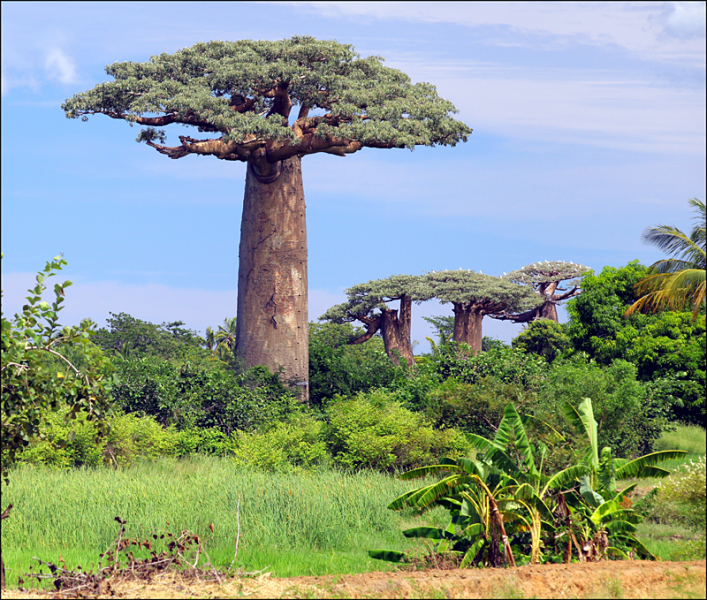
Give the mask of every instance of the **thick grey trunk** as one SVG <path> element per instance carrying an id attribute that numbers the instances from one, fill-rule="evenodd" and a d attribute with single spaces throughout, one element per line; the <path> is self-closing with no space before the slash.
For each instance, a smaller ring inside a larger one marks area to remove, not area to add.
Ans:
<path id="1" fill-rule="evenodd" d="M 283 161 L 269 173 L 256 175 L 253 166 L 248 164 L 240 238 L 236 352 L 246 368 L 262 364 L 275 372 L 282 366 L 285 380 L 292 384 L 300 384 L 304 400 L 308 397 L 308 375 L 308 313 L 307 240 L 305 206 L 300 157 L 293 157 Z"/>
<path id="2" fill-rule="evenodd" d="M 482 307 L 474 304 L 465 302 L 457 303 L 453 303 L 453 310 L 455 317 L 453 333 L 453 341 L 466 343 L 474 353 L 482 352 L 482 324 L 483 314 Z"/>

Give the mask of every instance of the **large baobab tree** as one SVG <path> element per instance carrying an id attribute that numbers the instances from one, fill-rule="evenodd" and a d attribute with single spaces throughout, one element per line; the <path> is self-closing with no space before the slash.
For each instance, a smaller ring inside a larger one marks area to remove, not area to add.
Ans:
<path id="1" fill-rule="evenodd" d="M 453 306 L 454 318 L 453 341 L 466 343 L 473 352 L 480 352 L 482 348 L 482 322 L 484 315 L 491 315 L 505 311 L 515 312 L 530 309 L 542 301 L 530 287 L 517 284 L 502 278 L 486 275 L 469 270 L 458 271 L 443 271 L 427 273 L 426 278 L 431 288 L 430 296 L 438 299 L 444 304 L 450 302 Z"/>
<path id="2" fill-rule="evenodd" d="M 281 365 L 287 378 L 305 385 L 308 378 L 307 250 L 304 194 L 300 159 L 316 152 L 344 156 L 366 148 L 413 148 L 418 145 L 453 145 L 466 140 L 472 129 L 449 115 L 457 112 L 452 104 L 438 96 L 433 85 L 425 83 L 412 84 L 407 74 L 384 66 L 380 57 L 362 58 L 348 45 L 306 37 L 294 37 L 283 41 L 201 42 L 172 54 L 155 55 L 147 63 L 122 62 L 109 65 L 105 71 L 115 79 L 67 99 L 62 106 L 68 118 L 86 118 L 96 113 L 144 126 L 137 139 L 172 159 L 195 155 L 248 163 L 240 241 L 236 351 L 246 367 L 261 364 L 273 369 Z M 166 146 L 163 126 L 174 124 L 196 128 L 202 135 L 196 138 L 180 134 L 178 146 Z M 215 187 L 210 193 L 225 193 Z"/>
<path id="3" fill-rule="evenodd" d="M 380 331 L 386 352 L 393 362 L 399 364 L 399 356 L 411 367 L 414 363 L 411 335 L 412 302 L 419 303 L 430 298 L 431 293 L 425 277 L 406 275 L 395 275 L 385 279 L 375 280 L 353 286 L 345 291 L 350 299 L 346 302 L 332 307 L 318 319 L 337 323 L 352 322 L 357 320 L 364 324 L 366 331 L 364 335 L 350 343 L 355 344 L 364 343 Z M 388 308 L 387 302 L 399 301 L 399 309 Z"/>
<path id="4" fill-rule="evenodd" d="M 540 304 L 528 310 L 521 312 L 506 310 L 488 315 L 493 318 L 513 321 L 517 323 L 526 323 L 543 318 L 559 322 L 556 305 L 581 293 L 581 279 L 590 269 L 584 265 L 562 261 L 545 261 L 531 264 L 510 273 L 504 274 L 503 278 L 512 282 L 528 286 L 535 290 L 542 300 Z M 568 281 L 565 288 L 558 287 L 564 281 Z"/>

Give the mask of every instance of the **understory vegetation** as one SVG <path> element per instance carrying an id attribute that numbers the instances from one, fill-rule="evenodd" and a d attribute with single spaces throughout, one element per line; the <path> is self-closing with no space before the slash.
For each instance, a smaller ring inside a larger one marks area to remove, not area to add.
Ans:
<path id="1" fill-rule="evenodd" d="M 548 485 L 552 480 L 575 493 L 567 508 L 585 527 L 585 541 L 609 537 L 600 554 L 614 558 L 652 555 L 677 561 L 705 557 L 705 320 L 693 320 L 689 311 L 622 316 L 634 300 L 632 289 L 646 268 L 634 263 L 585 276 L 582 294 L 568 302 L 570 322 L 534 321 L 509 345 L 486 339 L 482 353 L 448 341 L 441 318 L 431 353 L 416 356 L 414 366 L 393 364 L 379 336 L 352 346 L 363 332 L 349 323 L 310 324 L 310 402 L 300 402 L 297 390 L 263 367 L 242 370 L 233 352 L 234 319 L 227 319 L 217 335 L 204 340 L 178 322 L 153 325 L 122 313 L 112 315 L 107 327 L 84 337 L 89 353 L 54 344 L 76 369 L 99 368 L 111 404 L 99 420 L 69 403 L 55 402 L 34 425 L 12 464 L 7 463 L 10 483 L 3 483 L 3 501 L 16 507 L 2 529 L 3 556 L 11 586 L 29 568 L 32 556 L 61 557 L 70 565 L 94 563 L 115 536 L 115 516 L 127 521 L 128 536 L 143 537 L 156 530 L 189 530 L 199 535 L 214 565 L 230 565 L 239 541 L 236 567 L 251 571 L 266 567 L 278 576 L 391 569 L 365 552 L 388 547 L 390 558 L 456 551 L 471 564 L 497 564 L 501 554 L 516 561 L 560 561 L 579 529 L 551 523 L 561 501 Z M 503 505 L 511 547 L 504 550 L 483 505 L 491 498 Z M 51 352 L 40 361 L 46 381 L 69 380 L 77 375 Z M 424 488 L 437 490 L 423 502 L 399 501 L 399 512 L 386 510 L 394 501 Z M 460 487 L 435 488 L 439 481 L 456 473 Z M 476 512 L 464 507 L 472 493 L 479 493 Z M 399 475 L 411 472 L 427 478 L 410 482 Z M 658 453 L 666 461 L 640 458 Z M 621 471 L 630 461 L 643 466 Z"/>

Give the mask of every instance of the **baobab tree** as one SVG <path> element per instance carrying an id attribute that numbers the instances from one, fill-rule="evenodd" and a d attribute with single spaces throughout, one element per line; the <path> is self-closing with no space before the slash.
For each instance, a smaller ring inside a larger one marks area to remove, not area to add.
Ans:
<path id="1" fill-rule="evenodd" d="M 500 278 L 468 270 L 450 271 L 429 272 L 426 277 L 431 289 L 431 296 L 444 303 L 452 303 L 454 315 L 453 341 L 466 343 L 473 352 L 482 352 L 482 317 L 506 311 L 514 312 L 527 310 L 541 303 L 541 299 L 531 288 Z"/>
<path id="2" fill-rule="evenodd" d="M 414 363 L 411 335 L 412 302 L 419 303 L 431 298 L 431 290 L 424 276 L 394 275 L 389 278 L 371 281 L 353 286 L 344 292 L 350 297 L 347 302 L 332 307 L 318 319 L 336 323 L 353 322 L 357 320 L 364 324 L 366 331 L 364 335 L 350 342 L 352 344 L 364 343 L 380 331 L 384 343 L 385 351 L 395 364 L 399 364 L 399 356 L 411 367 Z M 389 308 L 387 302 L 400 301 L 399 309 Z"/>
<path id="3" fill-rule="evenodd" d="M 581 278 L 590 269 L 584 265 L 561 261 L 546 261 L 532 264 L 502 276 L 512 282 L 532 287 L 543 301 L 540 305 L 520 313 L 505 310 L 488 316 L 501 320 L 509 320 L 519 323 L 525 323 L 544 318 L 559 322 L 556 305 L 581 293 Z M 568 281 L 566 289 L 558 286 L 564 281 Z"/>
<path id="4" fill-rule="evenodd" d="M 413 148 L 417 146 L 453 145 L 466 140 L 472 129 L 451 116 L 457 109 L 437 94 L 434 86 L 426 83 L 412 84 L 407 74 L 384 66 L 380 57 L 361 58 L 351 46 L 302 36 L 284 40 L 199 43 L 171 54 L 158 54 L 145 63 L 121 62 L 107 66 L 106 71 L 115 80 L 98 85 L 63 102 L 66 117 L 86 119 L 96 113 L 144 126 L 136 139 L 174 160 L 194 155 L 247 163 L 239 258 L 236 352 L 246 367 L 262 364 L 274 370 L 282 365 L 286 378 L 305 386 L 308 378 L 307 252 L 305 209 L 301 167 L 301 157 L 322 152 L 342 157 L 365 148 Z M 163 127 L 173 123 L 198 129 L 199 139 L 180 134 L 178 146 L 166 146 Z M 210 193 L 225 193 L 215 187 Z"/>

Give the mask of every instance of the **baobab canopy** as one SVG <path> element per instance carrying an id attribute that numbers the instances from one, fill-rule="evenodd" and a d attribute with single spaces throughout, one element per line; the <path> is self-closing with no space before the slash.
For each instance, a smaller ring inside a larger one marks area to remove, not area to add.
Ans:
<path id="1" fill-rule="evenodd" d="M 67 100 L 62 106 L 69 119 L 99 114 L 146 126 L 137 137 L 171 158 L 180 158 L 189 154 L 212 155 L 224 160 L 249 161 L 266 158 L 271 164 L 293 156 L 324 152 L 342 155 L 364 148 L 412 148 L 416 145 L 453 145 L 466 140 L 472 129 L 449 115 L 457 112 L 452 103 L 439 97 L 434 86 L 427 83 L 412 84 L 408 76 L 398 70 L 383 66 L 381 57 L 361 58 L 350 45 L 297 36 L 287 40 L 198 43 L 173 54 L 160 54 L 143 63 L 120 62 L 107 66 L 106 71 L 115 81 L 100 84 Z M 180 146 L 164 146 L 165 134 L 160 128 L 173 123 L 195 127 L 200 132 L 218 135 L 199 139 L 179 135 Z M 299 107 L 295 119 L 291 114 L 293 107 Z"/>

